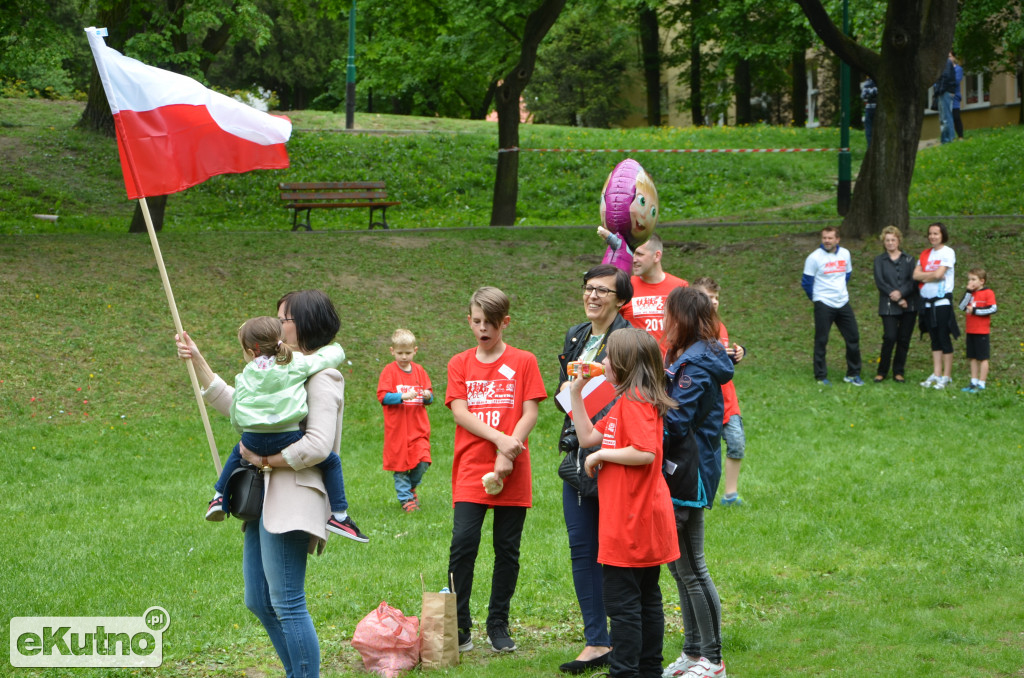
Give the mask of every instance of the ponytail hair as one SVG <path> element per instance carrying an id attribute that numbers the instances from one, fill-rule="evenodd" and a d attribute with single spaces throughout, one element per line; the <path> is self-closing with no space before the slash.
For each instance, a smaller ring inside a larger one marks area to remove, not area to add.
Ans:
<path id="1" fill-rule="evenodd" d="M 238 338 L 244 350 L 251 351 L 257 356 L 274 357 L 277 364 L 285 365 L 291 362 L 293 357 L 293 350 L 282 339 L 282 329 L 280 320 L 276 317 L 260 316 L 246 321 L 238 330 Z"/>
<path id="2" fill-rule="evenodd" d="M 636 328 L 624 328 L 609 334 L 607 346 L 607 355 L 616 378 L 616 395 L 623 395 L 630 400 L 649 403 L 655 407 L 662 418 L 668 410 L 677 407 L 678 403 L 667 395 L 665 388 L 665 378 L 660 348 L 657 343 L 646 331 Z"/>

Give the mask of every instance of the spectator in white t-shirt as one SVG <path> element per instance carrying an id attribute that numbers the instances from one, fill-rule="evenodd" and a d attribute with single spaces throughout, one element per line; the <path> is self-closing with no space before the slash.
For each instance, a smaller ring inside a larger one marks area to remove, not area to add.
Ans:
<path id="1" fill-rule="evenodd" d="M 837 228 L 829 226 L 821 230 L 821 246 L 808 256 L 805 263 L 801 285 L 814 305 L 814 322 L 815 330 L 813 360 L 814 377 L 822 385 L 832 385 L 827 377 L 826 352 L 831 327 L 834 323 L 845 341 L 847 369 L 844 381 L 860 387 L 864 383 L 860 376 L 861 368 L 861 357 L 859 345 L 859 329 L 849 299 L 847 283 L 852 272 L 852 261 L 849 250 L 839 246 L 840 238 Z"/>
<path id="2" fill-rule="evenodd" d="M 953 354 L 952 338 L 959 338 L 959 331 L 953 311 L 952 296 L 954 285 L 955 252 L 945 244 L 948 240 L 948 229 L 944 224 L 937 222 L 928 226 L 928 239 L 931 247 L 923 251 L 913 273 L 913 279 L 921 283 L 920 294 L 922 304 L 920 310 L 921 330 L 930 333 L 933 362 L 933 373 L 920 386 L 943 389 L 951 382 L 951 370 Z"/>

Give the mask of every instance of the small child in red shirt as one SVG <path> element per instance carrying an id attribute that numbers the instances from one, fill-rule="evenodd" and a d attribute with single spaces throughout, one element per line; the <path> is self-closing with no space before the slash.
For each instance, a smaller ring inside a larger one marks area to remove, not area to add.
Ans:
<path id="1" fill-rule="evenodd" d="M 383 469 L 394 472 L 394 483 L 399 503 L 406 512 L 419 510 L 419 501 L 416 490 L 431 462 L 430 449 L 430 425 L 425 406 L 433 402 L 431 381 L 423 367 L 413 362 L 418 350 L 414 334 L 409 330 L 399 328 L 392 334 L 390 351 L 396 360 L 384 368 L 378 381 L 377 396 L 384 409 L 384 432 Z"/>
<path id="2" fill-rule="evenodd" d="M 575 378 L 570 385 L 573 418 L 580 447 L 602 446 L 586 457 L 585 468 L 590 477 L 597 475 L 599 506 L 599 533 L 598 560 L 603 566 L 604 603 L 611 623 L 610 675 L 651 676 L 661 675 L 664 617 L 659 580 L 661 565 L 679 559 L 679 549 L 671 497 L 662 473 L 663 451 L 663 415 L 677 403 L 665 393 L 661 348 L 647 332 L 636 328 L 625 328 L 609 335 L 604 362 L 605 376 L 614 386 L 619 397 L 608 414 L 595 425 L 590 422 L 581 394 L 588 378 Z"/>
<path id="3" fill-rule="evenodd" d="M 996 298 L 993 291 L 987 287 L 987 272 L 981 268 L 971 268 L 968 274 L 967 290 L 958 307 L 966 313 L 966 354 L 970 364 L 971 382 L 969 386 L 963 388 L 962 392 L 977 393 L 985 390 L 990 358 L 990 333 L 991 315 L 997 312 Z"/>

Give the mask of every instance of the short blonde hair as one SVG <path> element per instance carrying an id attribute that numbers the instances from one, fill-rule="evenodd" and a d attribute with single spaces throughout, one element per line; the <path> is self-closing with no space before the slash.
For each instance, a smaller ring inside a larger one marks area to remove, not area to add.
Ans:
<path id="1" fill-rule="evenodd" d="M 889 225 L 882 230 L 879 237 L 880 241 L 884 243 L 885 236 L 891 234 L 896 236 L 899 243 L 902 245 L 903 235 L 899 228 L 893 225 Z"/>
<path id="2" fill-rule="evenodd" d="M 505 318 L 509 316 L 510 300 L 498 287 L 486 286 L 478 289 L 470 296 L 470 314 L 473 306 L 479 307 L 483 313 L 486 320 L 495 327 L 500 327 Z"/>
<path id="3" fill-rule="evenodd" d="M 401 347 L 416 346 L 416 339 L 414 334 L 409 329 L 399 328 L 394 331 L 391 337 L 391 347 Z"/>

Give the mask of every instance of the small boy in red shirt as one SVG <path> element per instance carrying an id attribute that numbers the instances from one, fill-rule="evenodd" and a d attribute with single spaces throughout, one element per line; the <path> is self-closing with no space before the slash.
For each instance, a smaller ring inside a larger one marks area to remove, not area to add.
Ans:
<path id="1" fill-rule="evenodd" d="M 958 307 L 966 313 L 966 354 L 970 362 L 971 382 L 969 386 L 963 388 L 962 392 L 977 393 L 984 391 L 989 368 L 990 350 L 990 333 L 991 315 L 997 312 L 996 298 L 993 291 L 986 287 L 987 273 L 983 268 L 971 268 L 968 274 L 967 290 Z"/>
<path id="2" fill-rule="evenodd" d="M 414 334 L 406 329 L 398 329 L 392 334 L 390 351 L 396 360 L 384 368 L 378 381 L 377 396 L 384 409 L 384 432 L 383 469 L 394 472 L 394 483 L 399 503 L 407 513 L 420 509 L 416 489 L 431 462 L 430 449 L 430 425 L 425 406 L 433 402 L 431 381 L 423 367 L 412 361 L 418 350 Z"/>

